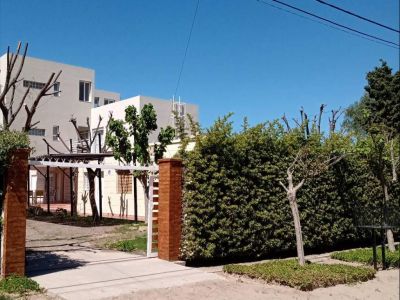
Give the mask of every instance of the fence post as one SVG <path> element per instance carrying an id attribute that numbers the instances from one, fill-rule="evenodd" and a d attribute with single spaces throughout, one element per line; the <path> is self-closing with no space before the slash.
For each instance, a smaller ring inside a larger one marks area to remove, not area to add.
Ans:
<path id="1" fill-rule="evenodd" d="M 26 201 L 28 194 L 27 188 L 28 168 L 28 161 L 29 149 L 16 149 L 10 155 L 10 164 L 7 170 L 5 192 L 4 199 L 3 222 L 2 249 L 1 247 L 1 276 L 5 277 L 11 274 L 25 275 L 25 253 L 26 231 Z"/>
<path id="2" fill-rule="evenodd" d="M 159 162 L 159 186 L 158 237 L 158 255 L 160 259 L 172 261 L 179 260 L 181 236 L 181 229 L 182 207 L 181 201 L 182 195 L 182 161 L 179 159 L 161 159 Z"/>

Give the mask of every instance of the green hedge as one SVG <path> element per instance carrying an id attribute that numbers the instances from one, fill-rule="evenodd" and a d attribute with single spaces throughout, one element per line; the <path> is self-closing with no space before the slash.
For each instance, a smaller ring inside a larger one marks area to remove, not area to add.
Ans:
<path id="1" fill-rule="evenodd" d="M 295 236 L 292 217 L 285 191 L 279 184 L 279 180 L 285 182 L 287 165 L 293 160 L 293 150 L 304 142 L 301 134 L 286 134 L 281 126 L 276 123 L 246 128 L 239 133 L 234 133 L 231 125 L 226 118 L 216 122 L 206 133 L 197 138 L 194 150 L 188 153 L 185 162 L 183 208 L 183 225 L 181 255 L 183 259 L 190 261 L 224 259 L 256 258 L 295 250 Z M 381 194 L 379 183 L 369 172 L 367 166 L 356 156 L 350 155 L 318 177 L 308 181 L 298 193 L 298 201 L 306 250 L 322 250 L 365 241 L 367 236 L 355 227 L 356 218 L 354 208 L 358 202 L 369 208 L 379 206 L 375 196 Z M 321 144 L 316 146 L 315 151 L 322 151 L 328 143 L 336 143 L 336 147 L 351 147 L 351 143 L 343 137 L 337 136 L 329 140 L 322 139 Z"/>

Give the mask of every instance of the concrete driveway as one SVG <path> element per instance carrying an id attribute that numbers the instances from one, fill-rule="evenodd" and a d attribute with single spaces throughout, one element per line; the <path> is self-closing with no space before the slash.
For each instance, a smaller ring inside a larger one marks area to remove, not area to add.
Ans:
<path id="1" fill-rule="evenodd" d="M 213 280 L 222 280 L 218 275 L 164 261 L 157 258 L 150 258 L 113 251 L 101 250 L 75 250 L 67 252 L 63 251 L 55 253 L 50 253 L 46 260 L 48 268 L 41 268 L 37 265 L 28 269 L 28 275 L 46 289 L 50 295 L 55 295 L 65 299 L 98 299 L 129 294 L 140 291 L 161 288 L 167 288 Z"/>
<path id="2" fill-rule="evenodd" d="M 48 294 L 67 299 L 98 299 L 114 297 L 159 288 L 167 288 L 213 280 L 222 280 L 221 276 L 154 258 L 147 258 L 143 256 L 115 251 L 98 249 L 91 242 L 95 237 L 107 233 L 111 228 L 78 228 L 70 226 L 28 220 L 27 247 L 27 275 L 36 281 L 47 290 Z"/>

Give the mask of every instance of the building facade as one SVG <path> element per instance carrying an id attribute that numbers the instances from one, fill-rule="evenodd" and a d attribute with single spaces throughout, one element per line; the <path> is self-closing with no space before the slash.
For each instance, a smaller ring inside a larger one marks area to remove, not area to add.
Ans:
<path id="1" fill-rule="evenodd" d="M 99 144 L 104 145 L 107 123 L 111 112 L 115 119 L 124 119 L 126 106 L 133 105 L 140 112 L 144 105 L 151 103 L 156 111 L 158 128 L 149 138 L 149 143 L 155 143 L 160 129 L 167 126 L 175 126 L 173 110 L 177 112 L 180 116 L 191 115 L 196 122 L 198 118 L 198 105 L 144 96 L 137 96 L 121 101 L 120 93 L 96 89 L 95 73 L 92 69 L 29 57 L 26 57 L 23 69 L 15 93 L 15 106 L 30 86 L 30 92 L 26 102 L 29 107 L 52 73 L 62 72 L 57 82 L 52 89 L 52 95 L 46 96 L 42 99 L 33 118 L 33 127 L 29 132 L 29 137 L 32 150 L 31 157 L 37 157 L 52 153 L 58 153 L 81 152 L 79 145 L 93 133 L 101 117 L 98 131 L 100 139 L 96 138 L 91 150 L 92 153 L 99 152 Z M 103 182 L 102 189 L 103 199 L 99 200 L 99 193 L 95 192 L 97 205 L 102 201 L 104 216 L 131 217 L 136 213 L 140 218 L 144 218 L 144 199 L 142 187 L 139 182 L 134 180 L 132 175 L 117 174 L 113 169 L 102 173 Z M 48 199 L 53 208 L 58 206 L 68 208 L 71 196 L 70 192 L 71 188 L 67 169 L 36 167 L 31 169 L 29 174 L 30 204 L 46 206 Z M 88 183 L 85 169 L 79 169 L 74 178 L 73 187 L 77 202 L 77 209 L 80 214 L 91 214 L 89 202 L 85 197 L 88 191 Z M 4 85 L 7 63 L 7 53 L 0 57 L 0 92 Z M 10 129 L 19 130 L 23 128 L 26 116 L 22 109 Z M 166 156 L 171 157 L 175 154 L 179 146 L 179 142 L 175 141 L 173 145 L 168 147 Z M 107 158 L 105 163 L 119 164 L 111 158 Z M 76 120 L 79 136 L 70 119 Z M 134 212 L 133 200 L 137 203 L 138 210 Z M 4 121 L 0 113 L 0 125 Z M 51 145 L 49 149 L 44 139 Z M 17 63 L 21 60 L 19 56 Z M 96 190 L 98 183 L 96 179 Z"/>

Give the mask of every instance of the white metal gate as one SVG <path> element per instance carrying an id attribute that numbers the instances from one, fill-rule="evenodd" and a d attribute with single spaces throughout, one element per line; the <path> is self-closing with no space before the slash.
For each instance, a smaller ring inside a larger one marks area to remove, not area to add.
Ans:
<path id="1" fill-rule="evenodd" d="M 158 254 L 156 250 L 158 247 L 158 177 L 153 175 L 149 176 L 149 196 L 148 207 L 147 222 L 148 226 L 147 231 L 147 257 L 154 257 Z"/>

